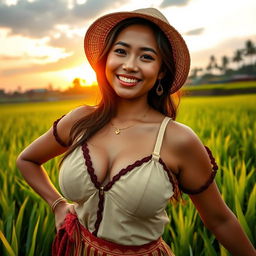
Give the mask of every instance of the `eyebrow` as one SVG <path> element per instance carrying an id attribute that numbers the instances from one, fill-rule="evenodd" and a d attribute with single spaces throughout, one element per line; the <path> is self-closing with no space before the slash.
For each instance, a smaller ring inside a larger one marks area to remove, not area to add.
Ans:
<path id="1" fill-rule="evenodd" d="M 144 51 L 148 51 L 152 52 L 156 55 L 158 55 L 156 51 L 152 48 L 148 47 L 141 47 L 140 50 Z M 128 48 L 130 48 L 132 47 L 128 44 L 122 41 L 119 41 L 114 44 L 116 45 L 121 45 Z"/>

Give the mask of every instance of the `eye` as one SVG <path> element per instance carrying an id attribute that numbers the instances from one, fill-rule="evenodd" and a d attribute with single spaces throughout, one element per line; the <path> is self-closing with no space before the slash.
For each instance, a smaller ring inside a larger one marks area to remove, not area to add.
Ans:
<path id="1" fill-rule="evenodd" d="M 125 50 L 121 48 L 118 48 L 113 51 L 119 55 L 125 55 L 126 53 L 126 51 Z"/>
<path id="2" fill-rule="evenodd" d="M 152 56 L 148 54 L 143 54 L 141 57 L 142 59 L 147 61 L 154 60 L 156 59 Z"/>

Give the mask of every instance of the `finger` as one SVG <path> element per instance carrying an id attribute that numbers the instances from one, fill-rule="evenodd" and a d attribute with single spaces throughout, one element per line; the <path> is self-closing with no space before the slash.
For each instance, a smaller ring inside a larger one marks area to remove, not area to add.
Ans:
<path id="1" fill-rule="evenodd" d="M 62 222 L 57 224 L 56 227 L 57 232 L 62 228 L 65 222 L 63 220 Z"/>
<path id="2" fill-rule="evenodd" d="M 70 204 L 69 211 L 70 213 L 75 214 L 76 214 L 73 203 L 71 206 Z"/>
<path id="3" fill-rule="evenodd" d="M 56 225 L 56 231 L 59 232 L 61 226 L 60 225 Z"/>

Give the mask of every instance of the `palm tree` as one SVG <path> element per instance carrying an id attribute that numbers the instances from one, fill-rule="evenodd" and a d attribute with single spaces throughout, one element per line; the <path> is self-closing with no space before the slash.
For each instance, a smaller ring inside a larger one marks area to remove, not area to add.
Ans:
<path id="1" fill-rule="evenodd" d="M 195 79 L 198 77 L 198 73 L 202 71 L 204 69 L 195 67 L 191 70 L 191 73 L 190 78 Z"/>
<path id="2" fill-rule="evenodd" d="M 243 60 L 242 55 L 242 50 L 236 50 L 236 51 L 234 55 L 232 61 L 233 59 L 233 62 L 237 63 L 237 69 L 239 69 L 239 63 Z"/>
<path id="3" fill-rule="evenodd" d="M 229 60 L 227 56 L 223 56 L 221 60 L 222 60 L 221 70 L 223 71 L 223 74 L 225 74 L 227 70 L 229 62 Z"/>
<path id="4" fill-rule="evenodd" d="M 251 60 L 251 65 L 253 65 L 253 56 L 256 55 L 256 48 L 251 40 L 247 40 L 245 46 L 246 46 L 245 51 L 245 56 L 248 56 Z"/>
<path id="5" fill-rule="evenodd" d="M 74 90 L 75 89 L 79 89 L 81 86 L 81 79 L 80 78 L 77 78 L 73 79 L 73 83 L 72 81 L 73 85 Z"/>
<path id="6" fill-rule="evenodd" d="M 207 67 L 206 66 L 207 71 L 210 71 L 210 74 L 212 69 L 216 69 L 218 67 L 215 56 L 213 55 L 210 56 L 210 61 Z"/>
<path id="7" fill-rule="evenodd" d="M 208 66 L 206 68 L 207 72 L 208 70 L 210 74 L 211 73 L 212 67 L 209 63 Z"/>

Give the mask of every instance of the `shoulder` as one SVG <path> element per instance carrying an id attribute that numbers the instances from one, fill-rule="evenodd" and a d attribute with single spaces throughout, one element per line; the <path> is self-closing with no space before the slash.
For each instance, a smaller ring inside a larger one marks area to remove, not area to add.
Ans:
<path id="1" fill-rule="evenodd" d="M 168 145 L 175 149 L 177 153 L 184 153 L 193 150 L 196 145 L 200 144 L 202 145 L 201 141 L 197 135 L 193 130 L 192 128 L 182 123 L 172 120 L 170 120 L 167 126 L 166 131 L 166 140 Z"/>
<path id="2" fill-rule="evenodd" d="M 69 112 L 63 117 L 63 121 L 68 122 L 69 122 L 73 123 L 86 116 L 93 112 L 95 109 L 95 107 L 87 105 L 85 105 L 77 107 Z"/>
<path id="3" fill-rule="evenodd" d="M 168 124 L 166 132 L 166 138 L 167 146 L 170 150 L 175 155 L 179 168 L 179 172 L 190 172 L 193 168 L 191 167 L 200 168 L 198 167 L 209 169 L 208 167 L 211 165 L 209 155 L 203 143 L 199 137 L 192 128 L 184 124 L 172 120 Z"/>
<path id="4" fill-rule="evenodd" d="M 65 115 L 64 115 L 59 122 L 58 126 L 68 128 L 65 126 L 73 126 L 76 122 L 84 117 L 85 117 L 91 113 L 95 110 L 95 107 L 90 106 L 86 105 L 81 106 L 77 107 L 69 112 Z"/>
<path id="5" fill-rule="evenodd" d="M 188 191 L 194 193 L 200 192 L 207 188 L 212 182 L 218 168 L 214 158 L 211 153 L 210 149 L 205 146 L 197 135 L 190 127 L 175 121 L 171 121 L 173 122 L 169 122 L 167 129 L 167 142 L 169 147 L 172 147 L 172 152 L 174 152 L 177 160 L 178 170 L 179 168 L 178 174 L 179 184 L 183 191 Z"/>
<path id="6" fill-rule="evenodd" d="M 87 116 L 95 110 L 96 108 L 92 106 L 84 105 L 82 106 L 80 106 L 72 110 L 61 118 L 57 120 L 57 123 L 55 120 L 55 124 L 53 127 L 55 133 L 55 137 L 58 136 L 64 143 L 64 144 L 68 145 L 69 138 L 70 136 L 70 132 L 75 123 L 81 119 Z"/>

